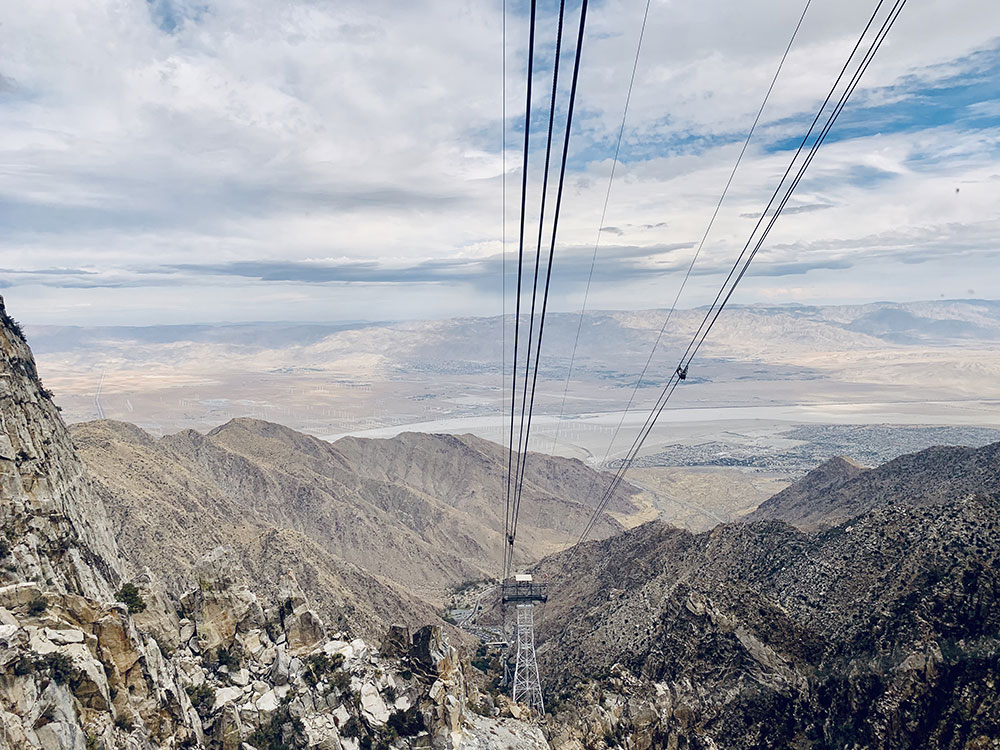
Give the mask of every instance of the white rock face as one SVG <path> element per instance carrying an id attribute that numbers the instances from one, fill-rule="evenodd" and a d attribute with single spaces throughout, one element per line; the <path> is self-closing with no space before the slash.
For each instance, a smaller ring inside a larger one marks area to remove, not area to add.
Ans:
<path id="1" fill-rule="evenodd" d="M 265 713 L 271 713 L 278 709 L 279 703 L 278 697 L 273 690 L 265 692 L 256 702 L 255 705 L 258 710 Z"/>
<path id="2" fill-rule="evenodd" d="M 46 638 L 53 643 L 60 645 L 64 645 L 74 643 L 83 643 L 84 639 L 84 632 L 74 629 L 54 630 L 47 627 L 43 629 Z"/>
<path id="3" fill-rule="evenodd" d="M 360 693 L 362 709 L 366 717 L 373 723 L 377 725 L 383 725 L 388 721 L 389 715 L 389 711 L 376 686 L 372 682 L 367 682 L 362 685 Z"/>
<path id="4" fill-rule="evenodd" d="M 222 688 L 216 691 L 213 710 L 218 710 L 224 705 L 238 701 L 243 697 L 243 690 L 238 687 L 230 687 L 228 688 Z"/>

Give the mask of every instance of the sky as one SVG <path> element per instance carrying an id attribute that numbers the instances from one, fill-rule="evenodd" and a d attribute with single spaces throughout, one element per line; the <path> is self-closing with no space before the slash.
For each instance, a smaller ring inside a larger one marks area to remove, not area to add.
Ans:
<path id="1" fill-rule="evenodd" d="M 526 0 L 476 1 L 37 0 L 0 5 L 0 290 L 12 315 L 32 324 L 163 324 L 201 322 L 386 320 L 496 314 L 512 308 L 518 235 L 528 18 Z M 741 284 L 734 302 L 822 304 L 1000 296 L 1000 4 L 990 0 L 910 0 Z M 805 0 L 652 0 L 613 183 L 609 181 L 645 0 L 593 0 L 588 17 L 553 271 L 551 310 L 579 311 L 597 249 L 587 306 L 612 310 L 663 307 L 672 303 L 803 8 Z M 712 300 L 877 2 L 874 0 L 812 0 L 761 119 L 678 304 L 690 308 Z M 540 0 L 526 214 L 526 255 L 535 253 L 557 3 Z M 579 2 L 568 0 L 564 54 L 574 51 Z M 564 56 L 556 124 L 564 122 L 571 57 Z"/>

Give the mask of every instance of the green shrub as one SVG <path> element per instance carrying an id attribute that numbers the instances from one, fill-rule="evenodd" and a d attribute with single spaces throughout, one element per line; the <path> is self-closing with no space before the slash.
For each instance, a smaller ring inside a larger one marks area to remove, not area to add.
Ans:
<path id="1" fill-rule="evenodd" d="M 15 676 L 22 676 L 34 673 L 35 671 L 35 663 L 31 658 L 25 655 L 21 655 L 14 663 L 13 672 Z"/>
<path id="2" fill-rule="evenodd" d="M 405 711 L 396 711 L 390 715 L 386 725 L 400 736 L 414 736 L 425 730 L 425 724 L 423 716 L 415 706 Z"/>
<path id="3" fill-rule="evenodd" d="M 10 316 L 4 315 L 5 322 L 22 340 L 26 342 L 26 337 L 23 331 L 23 329 L 20 323 Z"/>
<path id="4" fill-rule="evenodd" d="M 0 559 L 5 559 L 9 555 L 11 547 L 8 541 L 4 538 L 0 538 Z"/>
<path id="5" fill-rule="evenodd" d="M 284 725 L 291 724 L 295 735 L 300 737 L 304 734 L 305 728 L 304 723 L 298 718 L 290 716 L 288 701 L 283 701 L 268 723 L 261 726 L 248 736 L 247 743 L 259 750 L 292 750 L 293 746 L 298 746 L 293 738 L 292 746 L 286 745 L 282 739 L 282 729 Z"/>
<path id="6" fill-rule="evenodd" d="M 240 656 L 235 649 L 226 649 L 220 646 L 216 651 L 216 660 L 219 666 L 225 666 L 230 672 L 235 671 L 240 669 L 242 664 Z"/>
<path id="7" fill-rule="evenodd" d="M 197 686 L 189 685 L 185 686 L 185 690 L 198 714 L 203 719 L 209 718 L 214 704 L 216 691 L 208 685 L 204 684 Z"/>
<path id="8" fill-rule="evenodd" d="M 53 652 L 43 656 L 36 660 L 35 667 L 38 672 L 46 671 L 56 683 L 62 685 L 70 681 L 76 675 L 76 670 L 73 665 L 72 660 L 67 654 L 59 652 Z"/>
<path id="9" fill-rule="evenodd" d="M 350 686 L 350 675 L 345 671 L 341 669 L 337 669 L 331 674 L 330 681 L 333 688 L 340 692 L 347 690 Z"/>
<path id="10" fill-rule="evenodd" d="M 125 583 L 116 594 L 116 599 L 126 605 L 129 613 L 134 614 L 144 611 L 147 606 L 141 596 L 138 588 L 133 583 Z"/>
<path id="11" fill-rule="evenodd" d="M 32 616 L 38 616 L 44 613 L 47 609 L 47 603 L 44 598 L 39 597 L 28 603 L 28 614 Z"/>
<path id="12" fill-rule="evenodd" d="M 343 737 L 352 738 L 358 737 L 361 733 L 361 725 L 359 720 L 354 716 L 350 716 L 348 719 L 340 729 L 340 733 Z"/>

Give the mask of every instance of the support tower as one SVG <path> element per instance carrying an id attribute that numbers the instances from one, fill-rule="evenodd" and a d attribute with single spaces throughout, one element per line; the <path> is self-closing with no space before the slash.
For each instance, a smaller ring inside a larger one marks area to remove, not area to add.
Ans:
<path id="1" fill-rule="evenodd" d="M 547 587 L 543 584 L 534 583 L 530 574 L 519 574 L 504 582 L 502 586 L 502 604 L 505 608 L 512 603 L 516 609 L 516 631 L 513 640 L 515 648 L 512 687 L 512 700 L 525 704 L 537 712 L 539 716 L 544 715 L 544 706 L 536 657 L 533 627 L 533 610 L 536 603 L 547 601 Z"/>

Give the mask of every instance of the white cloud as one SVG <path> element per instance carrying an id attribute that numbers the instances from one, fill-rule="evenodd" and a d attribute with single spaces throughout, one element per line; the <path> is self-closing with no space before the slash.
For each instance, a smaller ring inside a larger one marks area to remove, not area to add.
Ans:
<path id="1" fill-rule="evenodd" d="M 2 268 L 13 270 L 80 269 L 112 288 L 60 288 L 61 275 L 0 274 L 12 306 L 26 319 L 172 320 L 182 307 L 187 320 L 290 318 L 431 316 L 495 311 L 499 306 L 470 285 L 323 286 L 162 272 L 163 266 L 340 258 L 398 269 L 441 259 L 485 258 L 499 253 L 500 4 L 472 2 L 276 2 L 236 0 L 49 0 L 0 8 L 0 209 Z M 960 121 L 830 142 L 822 151 L 794 203 L 830 206 L 783 216 L 760 260 L 762 269 L 835 263 L 851 267 L 797 275 L 794 287 L 824 300 L 867 278 L 869 263 L 961 257 L 956 283 L 988 297 L 1000 294 L 983 275 L 994 259 L 1000 187 L 995 113 L 986 97 L 969 110 L 982 120 L 974 128 Z M 620 229 L 601 243 L 660 246 L 698 240 L 803 3 L 790 1 L 654 0 L 627 128 L 627 151 L 649 155 L 620 165 L 605 224 Z M 597 156 L 568 182 L 560 238 L 579 254 L 595 241 L 610 163 L 604 155 L 617 130 L 643 3 L 610 0 L 592 6 L 573 151 Z M 909 4 L 867 78 L 858 103 L 907 107 L 913 91 L 961 75 L 973 80 L 996 55 L 1000 6 L 966 7 L 940 1 Z M 766 113 L 761 136 L 794 135 L 837 71 L 872 2 L 815 0 Z M 753 224 L 740 214 L 759 212 L 788 156 L 762 151 L 753 143 L 703 257 L 705 271 L 725 268 Z M 645 306 L 673 298 L 675 280 L 664 274 L 624 281 L 620 259 L 599 268 L 594 304 L 613 307 Z M 522 100 L 524 18 L 510 16 L 508 103 L 512 124 Z M 519 138 L 512 128 L 508 140 L 508 241 L 514 238 Z M 579 307 L 581 281 L 560 279 L 557 266 L 553 288 L 559 308 Z M 927 262 L 904 269 L 912 289 L 934 289 L 938 273 Z M 680 255 L 651 256 L 646 265 L 662 272 L 683 264 Z M 710 293 L 717 279 L 705 277 L 692 286 L 691 305 Z M 549 94 L 543 75 L 536 88 L 540 106 Z M 689 138 L 707 136 L 718 140 L 692 149 Z M 552 7 L 545 6 L 543 29 L 552 27 Z M 753 299 L 755 284 L 747 284 L 742 301 Z"/>

